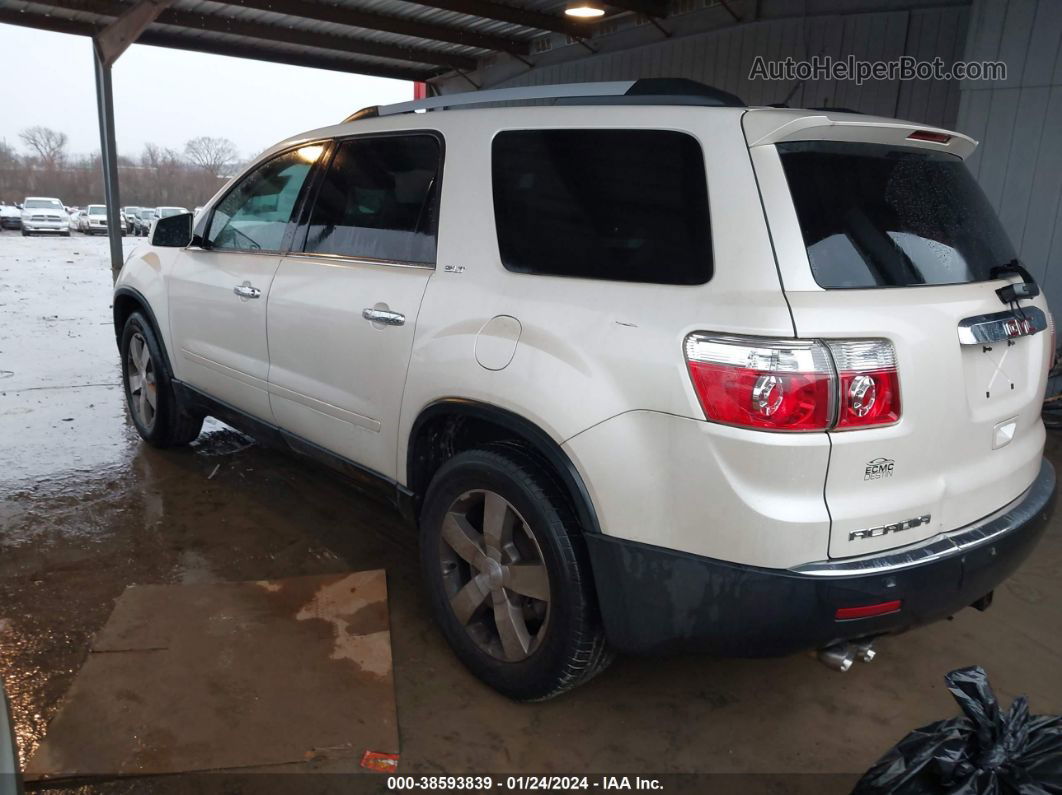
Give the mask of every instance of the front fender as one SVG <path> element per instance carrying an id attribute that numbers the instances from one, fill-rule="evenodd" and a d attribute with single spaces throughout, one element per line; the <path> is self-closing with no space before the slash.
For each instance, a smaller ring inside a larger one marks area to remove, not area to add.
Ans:
<path id="1" fill-rule="evenodd" d="M 123 321 L 134 308 L 145 312 L 154 325 L 162 341 L 171 372 L 179 378 L 180 374 L 172 367 L 178 360 L 171 353 L 173 349 L 170 328 L 166 283 L 169 270 L 180 253 L 180 249 L 159 249 L 146 244 L 133 250 L 126 260 L 115 284 L 113 306 L 116 341 L 120 344 Z"/>

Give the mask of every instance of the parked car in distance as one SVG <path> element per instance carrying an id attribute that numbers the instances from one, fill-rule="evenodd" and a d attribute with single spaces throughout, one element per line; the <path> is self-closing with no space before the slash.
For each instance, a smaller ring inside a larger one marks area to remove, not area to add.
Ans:
<path id="1" fill-rule="evenodd" d="M 183 207 L 173 206 L 163 206 L 155 209 L 154 216 L 156 219 L 161 218 L 165 218 L 177 215 L 189 213 L 187 209 Z"/>
<path id="2" fill-rule="evenodd" d="M 107 234 L 108 228 L 107 209 L 105 205 L 93 204 L 86 207 L 85 214 L 79 218 L 79 230 L 86 234 Z M 126 225 L 124 217 L 120 215 L 119 221 L 122 233 L 125 234 L 126 230 Z"/>
<path id="3" fill-rule="evenodd" d="M 80 217 L 84 211 L 76 207 L 67 208 L 68 216 L 68 228 L 72 231 L 79 231 Z"/>
<path id="4" fill-rule="evenodd" d="M 122 209 L 122 215 L 126 225 L 126 230 L 124 231 L 132 232 L 135 218 L 138 212 L 141 208 L 134 206 L 127 206 Z"/>
<path id="5" fill-rule="evenodd" d="M 1017 257 L 993 208 L 964 162 L 977 143 L 960 133 L 888 118 L 829 111 L 748 107 L 731 94 L 687 81 L 536 87 L 565 103 L 518 107 L 521 89 L 454 95 L 354 114 L 353 120 L 293 137 L 265 152 L 209 201 L 200 216 L 162 217 L 121 269 L 112 306 L 129 414 L 142 438 L 162 448 L 193 441 L 207 415 L 375 485 L 419 528 L 421 576 L 435 620 L 459 659 L 487 684 L 518 700 L 546 699 L 591 678 L 618 652 L 659 653 L 690 649 L 739 658 L 811 651 L 840 671 L 869 658 L 873 639 L 991 603 L 991 594 L 1035 549 L 1053 512 L 1056 486 L 1040 415 L 1055 336 L 1045 297 Z M 508 107 L 433 111 L 496 100 Z"/>
<path id="6" fill-rule="evenodd" d="M 21 210 L 16 206 L 12 205 L 0 204 L 0 229 L 7 229 L 16 230 L 21 228 Z"/>
<path id="7" fill-rule="evenodd" d="M 39 233 L 56 233 L 66 236 L 70 234 L 67 215 L 63 204 L 58 198 L 44 197 L 27 197 L 23 203 L 21 215 L 22 235 L 27 236 Z"/>
<path id="8" fill-rule="evenodd" d="M 138 212 L 134 215 L 133 224 L 133 234 L 137 236 L 146 236 L 150 231 L 151 224 L 155 217 L 155 208 L 140 208 Z"/>

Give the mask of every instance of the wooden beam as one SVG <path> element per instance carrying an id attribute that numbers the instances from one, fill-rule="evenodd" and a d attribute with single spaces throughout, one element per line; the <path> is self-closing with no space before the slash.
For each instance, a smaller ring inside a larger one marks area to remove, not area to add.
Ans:
<path id="1" fill-rule="evenodd" d="M 415 68 L 393 67 L 346 58 L 323 55 L 282 52 L 265 48 L 206 39 L 201 37 L 191 38 L 178 34 L 148 30 L 142 34 L 137 43 L 155 46 L 328 70 L 412 81 L 422 81 L 438 75 L 437 70 L 419 70 Z M 104 26 L 5 8 L 0 8 L 0 23 L 4 23 L 74 35 L 95 36 Z"/>
<path id="2" fill-rule="evenodd" d="M 167 7 L 171 4 L 174 0 L 140 0 L 131 6 L 125 6 L 114 21 L 101 30 L 95 37 L 95 46 L 101 69 L 109 69 L 120 56 Z"/>
<path id="3" fill-rule="evenodd" d="M 475 69 L 477 61 L 471 57 L 424 48 L 384 43 L 328 33 L 319 33 L 266 23 L 168 8 L 160 11 L 155 22 L 204 32 L 227 33 L 254 38 L 358 55 L 365 55 L 456 69 Z M 34 0 L 36 4 L 106 16 L 120 16 L 129 7 L 118 0 Z"/>
<path id="4" fill-rule="evenodd" d="M 481 18 L 507 22 L 535 29 L 555 32 L 581 38 L 589 36 L 592 31 L 593 23 L 585 24 L 570 21 L 560 15 L 544 13 L 484 0 L 403 0 L 413 4 L 451 11 Z"/>
<path id="5" fill-rule="evenodd" d="M 447 42 L 480 49 L 499 51 L 519 55 L 530 54 L 530 42 L 466 30 L 459 27 L 427 23 L 408 18 L 367 12 L 357 9 L 300 0 L 214 0 L 226 5 L 249 8 L 373 30 L 382 31 L 434 41 Z"/>

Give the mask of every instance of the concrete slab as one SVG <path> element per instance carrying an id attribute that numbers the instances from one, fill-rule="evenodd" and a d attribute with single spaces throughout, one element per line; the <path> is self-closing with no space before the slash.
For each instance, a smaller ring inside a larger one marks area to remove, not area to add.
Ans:
<path id="1" fill-rule="evenodd" d="M 26 767 L 27 778 L 148 775 L 303 763 L 316 760 L 346 760 L 344 772 L 357 772 L 364 752 L 398 753 L 385 573 L 379 571 L 311 576 L 246 583 L 131 586 L 122 594 L 44 738 Z"/>

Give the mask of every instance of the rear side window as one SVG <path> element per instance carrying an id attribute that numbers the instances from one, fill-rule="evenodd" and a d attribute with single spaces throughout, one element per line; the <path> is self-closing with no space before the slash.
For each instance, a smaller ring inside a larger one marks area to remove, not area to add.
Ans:
<path id="1" fill-rule="evenodd" d="M 861 288 L 956 284 L 989 280 L 991 269 L 1014 260 L 1015 253 L 991 205 L 961 159 L 953 155 L 874 144 L 818 141 L 786 143 L 777 145 L 800 225 L 814 278 L 823 288 Z"/>
<path id="2" fill-rule="evenodd" d="M 685 133 L 658 130 L 529 130 L 498 133 L 493 142 L 493 196 L 501 261 L 508 270 L 522 273 L 678 285 L 704 284 L 711 278 L 713 266 L 705 169 L 700 143 Z"/>
<path id="3" fill-rule="evenodd" d="M 325 175 L 311 214 L 304 248 L 306 252 L 403 262 L 433 264 L 436 256 L 436 201 L 441 153 L 440 142 L 432 135 L 421 134 L 350 139 L 340 142 Z"/>

